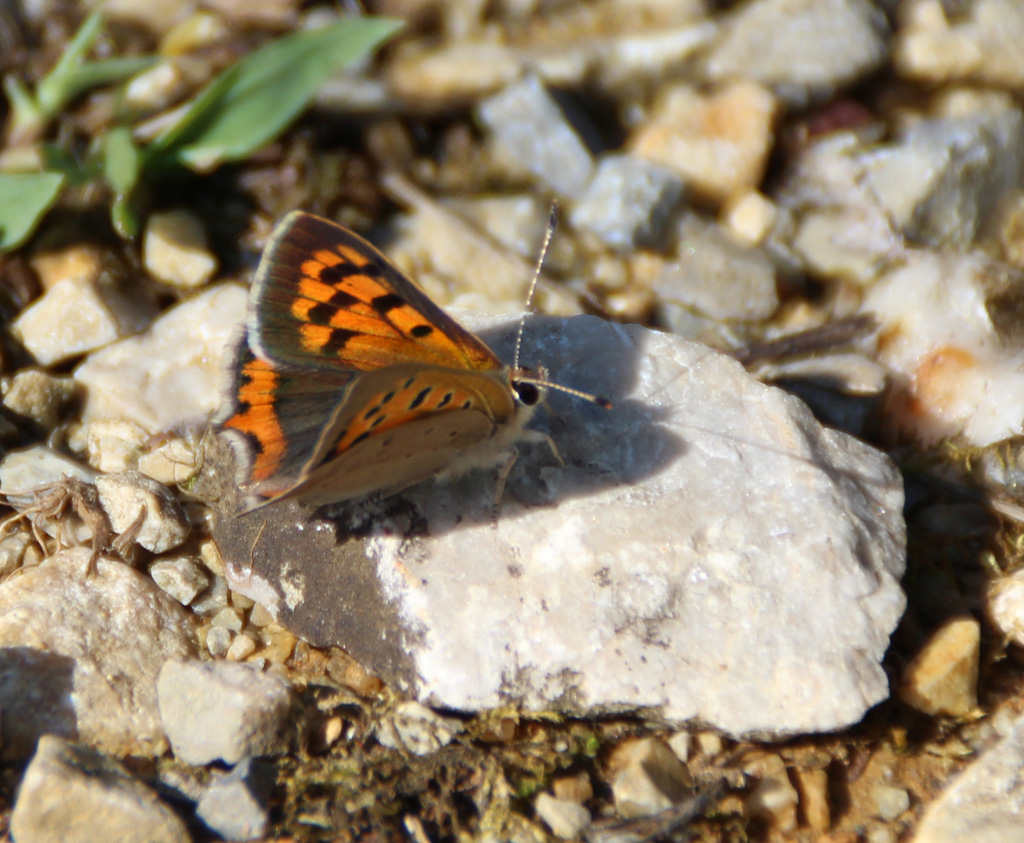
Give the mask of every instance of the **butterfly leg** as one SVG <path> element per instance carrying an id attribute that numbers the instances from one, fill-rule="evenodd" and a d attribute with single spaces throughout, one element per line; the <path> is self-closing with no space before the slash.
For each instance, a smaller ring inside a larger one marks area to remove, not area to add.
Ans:
<path id="1" fill-rule="evenodd" d="M 518 456 L 517 450 L 513 448 L 499 470 L 498 473 L 493 504 L 493 523 L 496 527 L 496 524 L 499 506 L 504 494 L 509 476 Z"/>
<path id="2" fill-rule="evenodd" d="M 565 463 L 556 444 L 550 435 L 536 430 L 527 430 L 523 432 L 522 440 L 539 444 L 546 444 L 560 467 L 565 468 Z"/>

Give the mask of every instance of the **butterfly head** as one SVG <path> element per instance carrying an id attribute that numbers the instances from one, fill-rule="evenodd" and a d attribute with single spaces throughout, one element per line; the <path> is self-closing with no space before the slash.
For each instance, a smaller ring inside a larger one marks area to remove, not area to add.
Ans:
<path id="1" fill-rule="evenodd" d="M 535 373 L 530 370 L 519 370 L 511 374 L 511 387 L 518 404 L 528 408 L 536 407 L 545 400 L 547 391 L 545 382 L 546 372 Z"/>
<path id="2" fill-rule="evenodd" d="M 614 406 L 609 399 L 549 381 L 549 373 L 545 367 L 541 366 L 536 370 L 521 368 L 514 369 L 511 374 L 511 387 L 520 405 L 527 408 L 533 408 L 545 402 L 549 390 L 560 392 L 578 398 L 606 409 L 610 409 Z"/>

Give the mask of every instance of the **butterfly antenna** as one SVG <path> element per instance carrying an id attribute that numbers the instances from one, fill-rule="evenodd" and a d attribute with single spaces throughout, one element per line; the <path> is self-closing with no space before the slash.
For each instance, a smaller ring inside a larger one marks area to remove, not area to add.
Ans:
<path id="1" fill-rule="evenodd" d="M 560 392 L 578 398 L 606 409 L 613 409 L 613 404 L 609 399 L 559 384 L 540 378 L 517 376 L 515 381 L 525 383 L 529 383 L 536 386 Z"/>
<path id="2" fill-rule="evenodd" d="M 524 333 L 526 316 L 530 309 L 546 255 L 557 226 L 557 214 L 558 208 L 557 201 L 552 200 L 544 238 L 528 290 L 524 312 L 518 327 L 513 360 L 513 371 L 519 371 L 520 352 Z"/>

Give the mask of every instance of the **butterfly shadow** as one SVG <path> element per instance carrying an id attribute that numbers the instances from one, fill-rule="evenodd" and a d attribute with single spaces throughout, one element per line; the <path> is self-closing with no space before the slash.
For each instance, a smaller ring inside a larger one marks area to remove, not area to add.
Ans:
<path id="1" fill-rule="evenodd" d="M 421 536 L 481 525 L 512 516 L 527 517 L 531 508 L 559 506 L 572 499 L 600 494 L 614 488 L 633 487 L 668 467 L 685 452 L 685 442 L 660 423 L 672 410 L 637 397 L 640 356 L 643 352 L 640 330 L 616 325 L 591 317 L 572 318 L 532 317 L 528 319 L 521 353 L 524 366 L 545 372 L 550 382 L 610 399 L 611 409 L 552 389 L 527 426 L 536 433 L 520 442 L 502 491 L 501 468 L 475 470 L 463 476 L 426 481 L 388 498 L 363 500 L 320 507 L 315 515 L 334 524 L 340 538 L 383 532 Z M 517 322 L 491 320 L 484 327 L 464 319 L 503 360 L 512 360 Z"/>

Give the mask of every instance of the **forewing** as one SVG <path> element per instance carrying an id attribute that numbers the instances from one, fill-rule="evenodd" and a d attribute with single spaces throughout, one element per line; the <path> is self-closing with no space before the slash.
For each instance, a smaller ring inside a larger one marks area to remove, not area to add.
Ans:
<path id="1" fill-rule="evenodd" d="M 369 371 L 407 362 L 426 366 L 483 371 L 498 369 L 502 365 L 486 345 L 451 319 L 375 248 L 353 233 L 325 219 L 295 211 L 280 223 L 263 255 L 251 292 L 249 333 L 254 352 L 265 359 L 298 366 Z"/>

